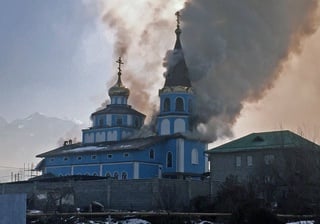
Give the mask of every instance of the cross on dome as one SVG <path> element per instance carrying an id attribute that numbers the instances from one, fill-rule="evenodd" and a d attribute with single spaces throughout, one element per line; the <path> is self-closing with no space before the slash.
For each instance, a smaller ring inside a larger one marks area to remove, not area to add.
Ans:
<path id="1" fill-rule="evenodd" d="M 121 74 L 122 69 L 121 71 L 121 65 L 124 64 L 121 58 L 121 55 L 117 61 L 116 61 L 118 64 L 118 75 L 122 75 Z"/>
<path id="2" fill-rule="evenodd" d="M 176 20 L 177 22 L 177 29 L 180 29 L 180 17 L 181 19 L 180 11 L 177 11 L 175 14 L 177 18 Z"/>

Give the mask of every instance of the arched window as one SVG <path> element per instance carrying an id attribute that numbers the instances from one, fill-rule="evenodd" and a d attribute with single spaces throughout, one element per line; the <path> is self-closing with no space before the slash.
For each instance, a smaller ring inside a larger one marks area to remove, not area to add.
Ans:
<path id="1" fill-rule="evenodd" d="M 163 111 L 166 112 L 170 111 L 170 99 L 169 98 L 165 98 L 164 103 L 164 107 Z"/>
<path id="2" fill-rule="evenodd" d="M 135 117 L 134 122 L 134 127 L 139 127 L 139 121 L 138 117 Z"/>
<path id="3" fill-rule="evenodd" d="M 192 149 L 191 156 L 191 163 L 194 164 L 199 164 L 199 160 L 198 151 L 197 149 Z"/>
<path id="4" fill-rule="evenodd" d="M 168 168 L 172 167 L 172 152 L 168 152 L 167 155 L 167 166 Z"/>
<path id="5" fill-rule="evenodd" d="M 118 172 L 114 172 L 114 179 L 117 179 L 118 181 L 119 176 Z"/>
<path id="6" fill-rule="evenodd" d="M 99 127 L 103 127 L 103 119 L 101 117 L 99 120 Z"/>
<path id="7" fill-rule="evenodd" d="M 107 178 L 110 178 L 111 176 L 110 172 L 107 172 L 106 175 Z"/>
<path id="8" fill-rule="evenodd" d="M 122 179 L 125 180 L 127 179 L 127 173 L 126 172 L 122 172 Z"/>
<path id="9" fill-rule="evenodd" d="M 176 109 L 175 107 L 176 111 L 184 111 L 184 103 L 182 98 L 180 97 L 179 96 L 176 100 Z"/>
<path id="10" fill-rule="evenodd" d="M 149 153 L 149 157 L 150 159 L 154 159 L 155 158 L 155 154 L 153 149 L 151 149 Z"/>

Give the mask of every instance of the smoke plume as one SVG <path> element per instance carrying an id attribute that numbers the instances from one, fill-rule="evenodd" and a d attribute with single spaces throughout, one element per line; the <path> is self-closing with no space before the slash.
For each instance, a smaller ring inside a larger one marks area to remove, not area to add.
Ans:
<path id="1" fill-rule="evenodd" d="M 305 1 L 295 0 L 281 0 L 261 1 L 247 0 L 243 1 L 233 0 L 202 0 L 198 1 L 189 1 L 182 11 L 183 27 L 183 33 L 182 37 L 185 54 L 189 70 L 198 99 L 196 107 L 198 116 L 198 122 L 203 123 L 205 132 L 210 138 L 221 135 L 231 135 L 230 129 L 239 115 L 245 101 L 256 101 L 262 98 L 268 89 L 272 87 L 282 70 L 283 63 L 287 61 L 291 54 L 298 53 L 304 38 L 315 32 L 316 28 L 316 15 L 319 0 L 309 0 Z"/>
<path id="2" fill-rule="evenodd" d="M 182 30 L 181 39 L 192 83 L 197 95 L 196 112 L 197 116 L 198 128 L 202 135 L 213 140 L 219 137 L 232 136 L 232 127 L 239 115 L 245 102 L 254 102 L 262 98 L 267 90 L 271 88 L 281 72 L 284 64 L 292 54 L 299 53 L 303 39 L 315 32 L 317 25 L 318 0 L 270 0 L 266 1 L 244 0 L 188 0 L 183 7 L 184 1 L 121 1 L 117 0 L 105 2 L 103 20 L 113 32 L 115 40 L 115 58 L 122 55 L 126 61 L 123 78 L 124 82 L 131 90 L 130 99 L 135 102 L 134 106 L 145 113 L 150 114 L 158 101 L 156 90 L 161 88 L 163 84 L 163 70 L 160 59 L 166 56 L 166 51 L 173 48 L 175 23 L 174 13 L 183 5 L 181 23 Z M 166 57 L 166 65 L 170 64 L 170 58 Z M 143 95 L 143 100 L 138 99 Z"/>

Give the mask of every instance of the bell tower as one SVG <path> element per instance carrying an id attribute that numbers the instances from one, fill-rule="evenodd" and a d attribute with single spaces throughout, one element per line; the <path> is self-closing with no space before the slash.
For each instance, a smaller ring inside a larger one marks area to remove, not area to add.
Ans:
<path id="1" fill-rule="evenodd" d="M 165 83 L 163 88 L 159 90 L 160 104 L 160 112 L 158 116 L 157 125 L 157 130 L 159 135 L 171 135 L 177 133 L 183 133 L 187 132 L 192 129 L 190 124 L 192 112 L 193 91 L 189 77 L 188 69 L 186 64 L 182 47 L 180 39 L 181 32 L 180 25 L 180 13 L 178 12 L 176 13 L 177 19 L 177 27 L 175 31 L 176 36 L 176 40 L 170 61 L 168 61 L 168 68 L 167 73 L 165 79 Z"/>

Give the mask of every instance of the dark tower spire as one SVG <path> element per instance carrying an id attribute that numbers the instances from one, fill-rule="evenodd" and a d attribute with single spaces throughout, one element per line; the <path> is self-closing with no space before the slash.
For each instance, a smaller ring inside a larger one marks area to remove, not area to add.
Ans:
<path id="1" fill-rule="evenodd" d="M 164 87 L 171 87 L 176 86 L 191 87 L 191 83 L 189 78 L 188 71 L 185 60 L 181 43 L 180 38 L 181 31 L 180 26 L 180 13 L 179 11 L 175 14 L 177 17 L 177 27 L 175 31 L 176 35 L 176 40 L 173 52 L 172 51 L 172 56 L 168 58 L 168 63 L 166 79 Z"/>
<path id="2" fill-rule="evenodd" d="M 180 26 L 180 18 L 181 16 L 179 11 L 178 10 L 175 14 L 177 17 L 177 27 L 175 31 L 176 35 L 176 42 L 174 48 L 175 50 L 180 49 L 182 49 L 180 38 L 181 31 Z"/>

